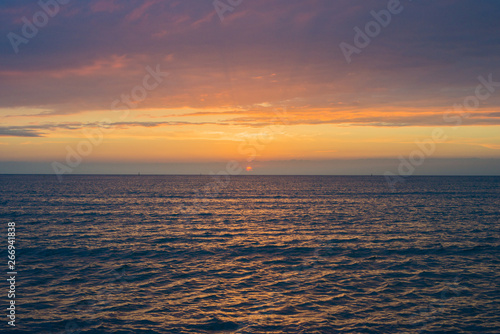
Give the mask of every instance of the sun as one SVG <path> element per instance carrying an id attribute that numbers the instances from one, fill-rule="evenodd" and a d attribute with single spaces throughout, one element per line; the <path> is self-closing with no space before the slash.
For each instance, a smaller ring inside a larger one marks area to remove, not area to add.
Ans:
<path id="1" fill-rule="evenodd" d="M 250 166 L 247 166 L 246 169 L 247 172 L 250 172 L 254 169 Z"/>

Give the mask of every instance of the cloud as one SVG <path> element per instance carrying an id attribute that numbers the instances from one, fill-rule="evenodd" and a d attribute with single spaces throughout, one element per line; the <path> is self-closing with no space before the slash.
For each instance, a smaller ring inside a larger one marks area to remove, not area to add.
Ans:
<path id="1" fill-rule="evenodd" d="M 33 130 L 20 128 L 0 127 L 0 137 L 42 137 L 41 133 Z"/>
<path id="2" fill-rule="evenodd" d="M 347 64 L 338 46 L 341 41 L 353 43 L 355 26 L 363 27 L 371 19 L 370 10 L 379 11 L 388 5 L 386 1 L 275 0 L 271 2 L 264 0 L 245 1 L 221 23 L 210 1 L 103 1 L 70 2 L 26 45 L 21 45 L 19 54 L 14 54 L 6 37 L 0 43 L 0 108 L 35 107 L 49 110 L 39 116 L 76 114 L 88 111 L 109 109 L 112 101 L 141 84 L 147 66 L 159 65 L 173 74 L 141 103 L 141 108 L 160 109 L 193 108 L 206 110 L 207 115 L 222 106 L 238 110 L 238 106 L 289 101 L 290 106 L 328 110 L 334 104 L 353 107 L 343 109 L 342 117 L 317 122 L 353 121 L 357 123 L 403 125 L 435 124 L 420 117 L 387 120 L 358 120 L 353 113 L 382 107 L 412 108 L 415 115 L 424 113 L 430 108 L 442 108 L 459 102 L 474 91 L 478 76 L 493 73 L 495 80 L 500 80 L 499 62 L 500 54 L 500 4 L 492 1 L 465 2 L 457 0 L 402 2 L 405 9 L 391 23 L 351 64 Z M 23 15 L 28 17 L 40 9 L 37 4 L 29 1 L 0 3 L 1 34 L 21 31 Z M 500 107 L 500 93 L 488 100 L 488 107 Z M 313 124 L 314 120 L 296 121 Z"/>
<path id="3" fill-rule="evenodd" d="M 14 126 L 6 126 L 0 127 L 0 136 L 9 137 L 43 137 L 52 132 L 56 132 L 60 130 L 79 130 L 87 128 L 119 128 L 123 129 L 137 127 L 143 127 L 147 128 L 165 126 L 201 125 L 228 125 L 224 123 L 212 122 L 108 122 L 104 123 L 100 122 L 74 123 L 76 122 L 68 123 L 55 123 L 51 122 L 51 123 L 36 125 Z"/>
<path id="4" fill-rule="evenodd" d="M 238 115 L 237 117 L 227 118 L 215 121 L 189 121 L 185 120 L 175 121 L 139 121 L 117 122 L 65 122 L 59 123 L 51 122 L 35 125 L 13 126 L 0 126 L 0 136 L 7 137 L 43 137 L 60 130 L 79 131 L 86 128 L 97 128 L 101 127 L 119 129 L 169 127 L 192 126 L 237 126 L 257 128 L 261 128 L 276 125 L 285 125 L 289 127 L 303 125 L 341 125 L 383 127 L 405 127 L 416 126 L 423 127 L 427 126 L 434 127 L 456 127 L 456 122 L 448 122 L 443 119 L 443 113 L 435 113 L 431 112 L 423 115 L 413 115 L 408 112 L 393 116 L 391 113 L 374 115 L 361 114 L 347 115 L 342 112 L 327 112 L 323 111 L 313 114 L 302 111 L 282 111 L 279 115 L 268 111 L 260 110 L 252 110 L 248 111 L 230 111 L 213 113 L 217 115 Z M 473 113 L 466 117 L 461 118 L 462 126 L 500 126 L 500 112 L 490 113 Z M 196 112 L 183 115 L 190 119 L 194 117 L 203 117 L 212 113 L 206 112 Z M 458 114 L 453 116 L 459 117 Z M 180 115 L 172 115 L 178 117 Z"/>

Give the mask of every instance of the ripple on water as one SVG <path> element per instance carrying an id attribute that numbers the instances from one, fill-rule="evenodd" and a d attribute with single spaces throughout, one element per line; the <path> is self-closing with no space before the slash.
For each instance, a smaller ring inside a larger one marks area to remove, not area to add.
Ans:
<path id="1" fill-rule="evenodd" d="M 466 177 L 460 178 L 416 177 L 392 193 L 382 177 L 234 177 L 218 197 L 208 199 L 196 214 L 182 215 L 183 208 L 201 202 L 192 195 L 212 180 L 208 177 L 140 176 L 68 176 L 62 184 L 51 178 L 32 176 L 1 176 L 0 213 L 7 220 L 15 220 L 17 225 L 20 271 L 18 332 L 57 333 L 68 331 L 88 333 L 335 333 L 500 332 L 499 305 L 499 178 Z"/>

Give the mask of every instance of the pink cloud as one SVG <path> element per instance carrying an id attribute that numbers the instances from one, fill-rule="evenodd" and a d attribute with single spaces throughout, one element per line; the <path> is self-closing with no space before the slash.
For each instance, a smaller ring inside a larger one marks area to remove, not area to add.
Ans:
<path id="1" fill-rule="evenodd" d="M 143 16 L 144 16 L 148 9 L 153 5 L 160 2 L 158 1 L 160 0 L 148 0 L 150 1 L 145 1 L 141 6 L 134 10 L 128 15 L 126 16 L 126 20 L 129 21 L 135 21 L 139 19 Z"/>

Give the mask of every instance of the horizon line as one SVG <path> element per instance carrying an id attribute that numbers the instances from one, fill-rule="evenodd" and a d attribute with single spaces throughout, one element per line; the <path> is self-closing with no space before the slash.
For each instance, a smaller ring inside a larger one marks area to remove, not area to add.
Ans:
<path id="1" fill-rule="evenodd" d="M 150 173 L 142 174 L 125 173 L 121 174 L 99 173 L 86 173 L 84 174 L 65 174 L 65 176 L 216 176 L 217 174 L 196 173 L 186 174 L 148 174 Z M 239 174 L 233 175 L 229 174 L 226 176 L 349 176 L 372 177 L 381 176 L 379 177 L 384 177 L 387 175 L 379 174 Z M 474 176 L 483 177 L 500 177 L 500 174 L 422 174 L 418 175 L 403 176 L 406 178 L 415 177 L 470 177 Z M 17 176 L 29 175 L 34 176 L 58 176 L 53 173 L 0 173 L 0 176 L 8 176 L 12 175 Z"/>

